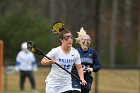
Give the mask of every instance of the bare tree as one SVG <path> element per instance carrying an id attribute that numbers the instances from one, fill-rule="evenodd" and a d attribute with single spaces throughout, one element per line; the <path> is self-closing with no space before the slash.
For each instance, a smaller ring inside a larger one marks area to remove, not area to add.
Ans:
<path id="1" fill-rule="evenodd" d="M 138 50 L 137 59 L 137 63 L 139 67 L 140 65 L 140 6 L 139 9 L 139 25 L 138 38 Z"/>
<path id="2" fill-rule="evenodd" d="M 132 31 L 131 16 L 131 1 L 133 0 L 125 0 L 124 14 L 125 29 L 124 32 L 125 38 L 124 47 L 125 61 L 126 59 L 127 61 L 128 62 L 132 61 L 131 60 L 127 60 L 128 58 L 130 58 L 131 54 L 130 56 L 131 52 L 131 44 L 132 40 L 131 42 L 132 38 L 131 35 L 132 37 L 131 33 L 132 35 L 131 31 Z"/>
<path id="3" fill-rule="evenodd" d="M 112 17 L 112 30 L 110 34 L 110 63 L 113 67 L 115 64 L 115 52 L 116 48 L 115 50 L 116 42 L 116 25 L 117 21 L 118 7 L 118 0 L 113 0 L 113 8 L 112 12 L 113 10 Z"/>
<path id="4" fill-rule="evenodd" d="M 49 0 L 50 2 L 50 8 L 49 6 L 50 12 L 50 19 L 51 23 L 54 23 L 55 21 L 56 10 L 56 6 L 55 3 L 56 5 L 55 0 Z"/>
<path id="5" fill-rule="evenodd" d="M 64 23 L 66 21 L 66 17 L 67 13 L 66 15 L 67 11 L 66 13 L 67 10 L 66 5 L 67 5 L 65 0 L 64 0 L 61 2 L 62 10 L 63 14 L 62 12 L 62 18 L 60 19 L 63 19 Z"/>
<path id="6" fill-rule="evenodd" d="M 106 17 L 105 13 L 104 12 L 106 11 L 105 6 L 106 8 L 106 4 L 103 4 L 105 3 L 101 0 L 96 0 L 96 10 L 95 14 L 96 12 L 95 19 L 95 32 L 96 30 L 95 35 L 95 42 L 94 46 L 97 52 L 101 55 L 103 55 L 103 54 L 105 50 L 103 48 L 105 41 L 106 40 L 102 38 L 105 38 L 105 33 L 106 29 L 104 29 L 105 27 L 105 22 L 107 18 Z"/>
<path id="7" fill-rule="evenodd" d="M 55 6 L 56 3 L 55 2 L 57 1 L 53 0 L 49 0 L 50 4 L 49 3 L 49 8 L 50 12 L 49 10 L 50 14 L 50 22 L 51 24 L 49 25 L 52 25 L 55 21 L 55 19 L 56 15 L 55 17 L 56 13 L 56 4 Z M 54 40 L 54 37 L 52 33 L 51 38 L 52 39 Z M 50 27 L 51 27 L 51 26 L 50 26 Z"/>

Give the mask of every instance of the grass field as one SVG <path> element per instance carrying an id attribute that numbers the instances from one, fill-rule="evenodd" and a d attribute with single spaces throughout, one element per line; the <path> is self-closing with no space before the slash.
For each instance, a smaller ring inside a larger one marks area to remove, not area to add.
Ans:
<path id="1" fill-rule="evenodd" d="M 99 80 L 98 86 L 99 84 L 98 89 L 99 89 L 98 93 L 140 93 L 140 76 L 139 77 L 140 71 L 138 70 L 115 70 L 111 69 L 107 70 L 103 69 L 99 72 L 98 80 Z M 19 93 L 19 85 L 18 87 L 19 80 L 18 73 L 13 73 L 15 74 L 7 75 L 7 77 L 4 77 L 4 89 L 5 91 L 2 93 Z M 40 93 L 45 93 L 45 83 L 44 81 L 46 77 L 50 70 L 50 68 L 46 68 L 48 67 L 44 68 L 39 68 L 38 72 L 35 73 L 36 85 L 37 89 L 39 92 Z M 28 79 L 26 79 L 25 88 L 25 93 L 32 93 L 31 90 L 30 83 L 29 85 Z M 93 83 L 91 92 L 89 93 L 95 93 L 94 90 L 95 83 Z M 94 73 L 93 76 L 94 78 Z M 95 81 L 95 78 L 94 79 Z"/>

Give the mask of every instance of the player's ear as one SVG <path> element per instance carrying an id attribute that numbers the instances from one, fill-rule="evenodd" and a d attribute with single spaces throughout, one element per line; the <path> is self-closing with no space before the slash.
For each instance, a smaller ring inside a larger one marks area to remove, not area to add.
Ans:
<path id="1" fill-rule="evenodd" d="M 62 39 L 59 39 L 59 43 L 62 44 Z"/>

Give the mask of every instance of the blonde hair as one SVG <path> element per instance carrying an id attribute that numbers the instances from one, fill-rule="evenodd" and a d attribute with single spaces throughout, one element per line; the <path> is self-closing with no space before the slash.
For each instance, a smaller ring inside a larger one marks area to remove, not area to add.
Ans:
<path id="1" fill-rule="evenodd" d="M 82 26 L 80 29 L 80 32 L 76 32 L 78 33 L 78 37 L 76 38 L 74 39 L 76 39 L 76 43 L 79 43 L 81 39 L 87 39 L 91 40 L 90 36 L 86 34 L 86 32 Z"/>

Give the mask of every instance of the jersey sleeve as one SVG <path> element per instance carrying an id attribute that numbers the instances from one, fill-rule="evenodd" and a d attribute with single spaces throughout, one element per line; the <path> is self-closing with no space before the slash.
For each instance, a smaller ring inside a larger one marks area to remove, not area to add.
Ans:
<path id="1" fill-rule="evenodd" d="M 21 52 L 19 52 L 16 57 L 16 61 L 20 62 Z"/>
<path id="2" fill-rule="evenodd" d="M 20 60 L 19 59 L 20 53 L 18 53 L 16 58 L 16 62 L 15 67 L 16 71 L 19 71 L 20 64 Z"/>
<path id="3" fill-rule="evenodd" d="M 57 49 L 55 48 L 54 48 L 47 54 L 46 55 L 46 56 L 52 59 L 54 59 L 56 54 Z"/>
<path id="4" fill-rule="evenodd" d="M 75 64 L 81 64 L 81 61 L 79 52 L 75 49 L 74 48 L 75 56 Z"/>
<path id="5" fill-rule="evenodd" d="M 101 69 L 101 65 L 98 54 L 95 52 L 94 51 L 95 56 L 94 57 L 95 61 L 94 59 L 93 71 L 95 72 L 97 72 Z"/>

